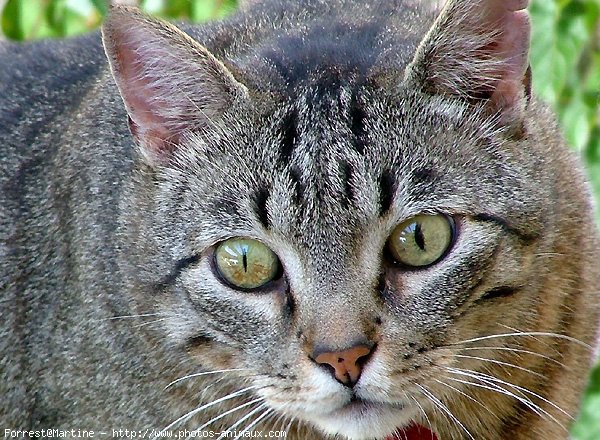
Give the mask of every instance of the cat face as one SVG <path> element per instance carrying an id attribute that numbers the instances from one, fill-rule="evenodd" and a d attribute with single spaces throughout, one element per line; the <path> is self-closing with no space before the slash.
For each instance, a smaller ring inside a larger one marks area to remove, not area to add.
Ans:
<path id="1" fill-rule="evenodd" d="M 192 138 L 193 152 L 177 159 L 177 169 L 163 169 L 155 195 L 160 211 L 152 221 L 157 226 L 148 234 L 166 245 L 162 250 L 173 262 L 195 256 L 168 288 L 178 292 L 163 308 L 175 311 L 165 324 L 174 343 L 181 346 L 201 336 L 196 352 L 199 364 L 212 369 L 242 368 L 270 407 L 312 422 L 331 433 L 341 432 L 351 437 L 388 434 L 419 415 L 419 404 L 427 406 L 420 386 L 437 389 L 436 380 L 449 374 L 445 368 L 456 368 L 463 341 L 497 332 L 499 324 L 519 328 L 529 312 L 530 279 L 540 269 L 531 264 L 541 227 L 538 222 L 543 188 L 528 185 L 529 171 L 519 166 L 513 147 L 492 128 L 481 132 L 481 115 L 469 113 L 466 108 L 449 104 L 444 108 L 421 101 L 406 89 L 393 96 L 364 88 L 371 101 L 364 103 L 362 139 L 372 148 L 357 152 L 348 115 L 353 111 L 334 100 L 324 112 L 301 113 L 283 105 L 268 115 L 253 116 L 263 120 L 255 137 L 221 137 L 222 156 L 208 151 L 208 141 Z M 257 288 L 237 288 L 221 274 L 215 257 L 221 244 L 244 236 L 270 248 L 281 266 Z M 424 214 L 450 224 L 451 237 L 434 263 L 412 267 L 394 258 L 392 236 L 398 227 Z M 357 384 L 351 388 L 339 382 L 328 367 L 315 361 L 315 352 L 342 352 L 359 344 L 370 348 Z M 296 114 L 293 137 L 268 136 L 290 126 L 289 113 Z M 406 117 L 402 109 L 419 108 L 414 117 Z M 251 119 L 237 119 L 241 127 L 257 124 Z M 410 136 L 414 126 L 421 127 L 418 136 Z M 274 153 L 286 151 L 286 161 Z M 293 139 L 293 147 L 281 142 Z"/>
<path id="2" fill-rule="evenodd" d="M 202 47 L 175 29 L 121 8 L 114 11 L 103 32 L 115 79 L 128 109 L 132 132 L 145 158 L 131 184 L 128 204 L 136 213 L 123 220 L 123 232 L 135 247 L 136 293 L 141 309 L 159 310 L 163 318 L 156 331 L 191 363 L 206 371 L 229 370 L 222 383 L 251 391 L 264 418 L 275 413 L 351 439 L 382 438 L 412 423 L 433 424 L 438 432 L 469 432 L 453 414 L 477 400 L 463 391 L 468 383 L 498 391 L 492 407 L 516 391 L 500 387 L 494 368 L 508 369 L 517 388 L 529 370 L 504 357 L 502 334 L 516 334 L 538 315 L 535 306 L 547 269 L 536 255 L 549 250 L 552 234 L 545 225 L 551 188 L 543 186 L 548 176 L 530 139 L 537 134 L 520 112 L 528 101 L 522 40 L 529 32 L 521 8 L 490 1 L 476 7 L 459 1 L 447 9 L 412 59 L 404 60 L 404 75 L 390 84 L 390 74 L 377 69 L 354 75 L 332 69 L 317 69 L 284 91 L 274 79 L 255 88 L 257 71 L 272 76 L 269 56 L 235 68 L 236 76 Z M 435 53 L 456 31 L 490 37 L 464 16 L 517 26 L 514 31 L 493 33 L 496 45 L 484 45 L 478 70 Z M 514 342 L 510 349 L 533 359 L 540 354 Z M 516 401 L 544 412 L 528 395 Z M 440 397 L 453 392 L 453 403 L 443 404 Z"/>

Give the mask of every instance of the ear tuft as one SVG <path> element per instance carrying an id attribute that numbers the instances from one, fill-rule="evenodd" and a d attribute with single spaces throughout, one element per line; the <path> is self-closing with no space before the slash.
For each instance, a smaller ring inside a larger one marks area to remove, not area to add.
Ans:
<path id="1" fill-rule="evenodd" d="M 191 131 L 207 129 L 210 124 L 215 124 L 226 109 L 235 101 L 247 95 L 245 87 L 236 81 L 228 69 L 206 49 L 174 26 L 166 22 L 148 17 L 135 8 L 113 6 L 102 28 L 104 46 L 113 75 L 128 112 L 130 129 L 147 161 L 152 165 L 167 164 L 184 136 Z"/>
<path id="2" fill-rule="evenodd" d="M 407 69 L 405 81 L 429 93 L 450 95 L 471 101 L 485 101 L 490 111 L 499 114 L 502 122 L 509 123 L 519 118 L 524 101 L 529 92 L 528 55 L 530 32 L 529 18 L 526 9 L 528 0 L 455 0 L 448 3 L 421 44 L 414 59 Z"/>

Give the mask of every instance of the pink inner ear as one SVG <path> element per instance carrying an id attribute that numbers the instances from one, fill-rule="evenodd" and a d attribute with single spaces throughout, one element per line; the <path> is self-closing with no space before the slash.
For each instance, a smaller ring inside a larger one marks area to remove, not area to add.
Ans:
<path id="1" fill-rule="evenodd" d="M 528 66 L 528 53 L 530 33 L 530 26 L 528 13 L 524 10 L 519 10 L 514 12 L 509 12 L 502 17 L 502 29 L 501 40 L 497 49 L 500 53 L 503 60 L 504 69 L 501 73 L 499 81 L 496 88 L 493 93 L 491 99 L 497 108 L 511 108 L 517 106 L 519 101 L 524 95 L 524 82 L 525 76 Z M 517 0 L 511 3 L 520 4 L 527 3 Z"/>
<path id="2" fill-rule="evenodd" d="M 103 40 L 114 77 L 128 112 L 130 128 L 143 154 L 151 165 L 165 165 L 170 162 L 176 149 L 181 147 L 182 136 L 192 131 L 206 129 L 229 108 L 233 100 L 245 95 L 245 87 L 236 81 L 226 67 L 201 45 L 171 25 L 151 19 L 132 9 L 115 7 L 110 13 L 103 26 Z"/>
<path id="3" fill-rule="evenodd" d="M 406 79 L 424 88 L 426 92 L 451 95 L 484 105 L 490 114 L 499 114 L 501 124 L 511 124 L 521 119 L 524 99 L 529 94 L 528 55 L 530 29 L 527 11 L 528 0 L 449 0 L 448 4 L 421 45 L 413 61 L 407 70 Z"/>
<path id="4" fill-rule="evenodd" d="M 177 140 L 177 124 L 163 115 L 176 110 L 165 108 L 168 104 L 163 97 L 165 93 L 152 84 L 158 78 L 151 78 L 144 65 L 141 56 L 151 56 L 143 51 L 136 50 L 135 43 L 127 40 L 127 36 L 122 36 L 121 44 L 116 47 L 116 56 L 119 69 L 118 75 L 122 94 L 127 107 L 130 119 L 130 126 L 132 133 L 138 141 L 144 144 L 146 154 L 156 159 L 173 150 Z M 159 52 L 154 56 L 160 56 Z"/>

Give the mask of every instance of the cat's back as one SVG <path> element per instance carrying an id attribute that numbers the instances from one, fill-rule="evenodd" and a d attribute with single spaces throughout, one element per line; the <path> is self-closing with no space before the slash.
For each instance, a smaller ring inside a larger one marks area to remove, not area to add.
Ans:
<path id="1" fill-rule="evenodd" d="M 23 217 L 32 217 L 32 208 L 45 205 L 42 193 L 53 177 L 52 168 L 61 145 L 66 146 L 65 132 L 77 125 L 77 114 L 84 101 L 89 100 L 96 81 L 103 70 L 107 70 L 98 33 L 66 40 L 50 40 L 31 43 L 0 43 L 0 210 L 1 242 L 14 244 L 14 237 L 6 236 L 16 223 L 23 222 Z"/>
<path id="2" fill-rule="evenodd" d="M 56 176 L 57 169 L 66 168 L 66 164 L 57 163 L 57 156 L 61 147 L 67 147 L 69 142 L 64 134 L 77 125 L 77 113 L 86 99 L 87 101 L 102 70 L 108 70 L 102 54 L 102 47 L 97 33 L 82 37 L 65 40 L 50 40 L 31 43 L 0 43 L 0 245 L 0 267 L 10 267 L 25 236 L 35 236 L 33 229 L 27 230 L 29 220 L 36 216 L 40 225 L 48 224 L 43 211 L 49 207 L 48 190 Z M 5 271 L 1 280 L 7 282 Z"/>
<path id="3" fill-rule="evenodd" d="M 44 130 L 61 122 L 60 116 L 67 114 L 86 98 L 86 92 L 106 66 L 98 32 L 87 36 L 64 40 L 48 40 L 30 43 L 0 43 L 0 99 L 2 103 L 0 110 L 0 132 L 2 156 L 27 154 L 26 147 L 34 144 Z"/>

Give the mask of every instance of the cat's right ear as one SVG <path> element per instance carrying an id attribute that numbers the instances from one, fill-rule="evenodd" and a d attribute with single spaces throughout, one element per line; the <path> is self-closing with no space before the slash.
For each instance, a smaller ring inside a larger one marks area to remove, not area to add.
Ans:
<path id="1" fill-rule="evenodd" d="M 498 115 L 500 123 L 504 125 L 519 123 L 530 92 L 530 73 L 528 61 L 530 26 L 527 10 L 528 0 L 448 0 L 447 4 L 419 47 L 414 59 L 407 69 L 405 81 L 411 86 L 427 93 L 453 96 L 482 105 L 491 113 Z"/>
<path id="2" fill-rule="evenodd" d="M 190 37 L 169 23 L 149 17 L 134 8 L 114 6 L 111 10 L 102 28 L 103 42 L 113 75 L 128 113 L 130 129 L 149 165 L 164 165 L 168 163 L 187 133 L 208 128 L 213 124 L 218 124 L 223 112 L 235 102 L 247 97 L 246 87 L 238 82 L 224 64 L 219 61 L 205 48 Z"/>

